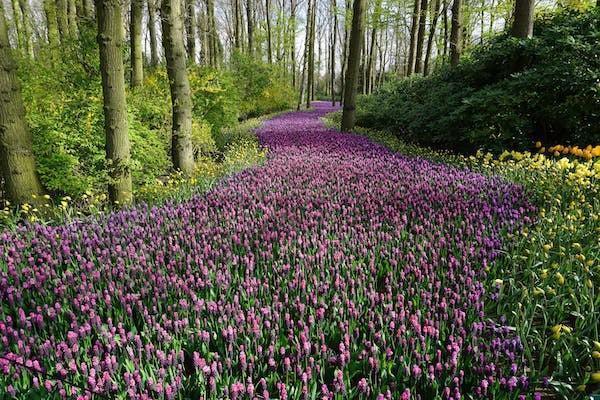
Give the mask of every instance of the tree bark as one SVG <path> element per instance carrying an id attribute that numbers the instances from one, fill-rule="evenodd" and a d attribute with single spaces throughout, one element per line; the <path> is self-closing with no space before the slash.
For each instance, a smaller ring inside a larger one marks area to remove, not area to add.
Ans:
<path id="1" fill-rule="evenodd" d="M 56 4 L 57 18 L 58 28 L 60 33 L 61 43 L 67 41 L 70 36 L 68 20 L 68 0 L 56 0 Z"/>
<path id="2" fill-rule="evenodd" d="M 427 15 L 428 7 L 428 0 L 421 0 L 418 32 L 416 48 L 415 65 L 414 69 L 415 73 L 423 73 L 423 49 L 425 33 Z"/>
<path id="3" fill-rule="evenodd" d="M 273 62 L 272 57 L 272 40 L 271 17 L 271 9 L 270 0 L 265 0 L 266 25 L 267 31 L 267 55 L 268 63 L 270 64 Z"/>
<path id="4" fill-rule="evenodd" d="M 167 64 L 167 71 L 170 85 L 172 108 L 172 160 L 174 168 L 189 176 L 193 173 L 194 166 L 193 149 L 191 137 L 192 121 L 192 111 L 191 92 L 186 69 L 186 56 L 183 33 L 183 23 L 181 13 L 181 4 L 179 0 L 163 0 L 161 11 L 163 45 Z"/>
<path id="5" fill-rule="evenodd" d="M 131 0 L 130 23 L 130 38 L 131 64 L 130 87 L 135 88 L 141 86 L 143 82 L 143 65 L 142 42 L 142 22 L 143 0 Z"/>
<path id="6" fill-rule="evenodd" d="M 296 48 L 295 44 L 296 36 L 296 7 L 297 5 L 296 0 L 291 0 L 290 7 L 290 18 L 291 38 L 290 43 L 291 41 L 291 47 L 290 51 L 291 55 L 292 73 L 292 85 L 295 89 L 296 85 Z"/>
<path id="7" fill-rule="evenodd" d="M 531 38 L 533 33 L 534 0 L 516 0 L 515 5 L 511 30 L 511 35 L 515 37 L 524 39 Z"/>
<path id="8" fill-rule="evenodd" d="M 47 35 L 48 44 L 53 48 L 58 47 L 59 43 L 59 34 L 57 20 L 57 15 L 56 4 L 54 0 L 44 0 L 44 11 L 46 19 Z"/>
<path id="9" fill-rule="evenodd" d="M 436 30 L 437 24 L 439 18 L 441 2 L 440 0 L 436 0 L 434 6 L 432 19 L 427 44 L 423 71 L 424 75 L 428 75 L 430 71 L 430 63 L 432 48 Z"/>
<path id="10" fill-rule="evenodd" d="M 14 28 L 17 38 L 17 48 L 22 51 L 24 50 L 26 46 L 25 42 L 25 38 L 23 30 L 21 12 L 18 2 L 18 0 L 11 0 L 10 4 L 12 8 L 13 21 Z"/>
<path id="11" fill-rule="evenodd" d="M 340 82 L 341 86 L 340 91 L 340 103 L 343 103 L 345 92 L 345 73 L 347 65 L 347 59 L 349 39 L 349 27 L 350 25 L 348 21 L 352 6 L 350 0 L 346 0 L 346 6 L 344 20 L 344 39 L 342 53 L 341 69 Z"/>
<path id="12" fill-rule="evenodd" d="M 234 10 L 234 45 L 236 50 L 239 50 L 241 46 L 241 25 L 240 0 L 233 0 Z"/>
<path id="13" fill-rule="evenodd" d="M 337 34 L 338 25 L 337 14 L 337 7 L 336 0 L 332 0 L 333 25 L 332 29 L 331 50 L 331 73 L 330 71 L 331 79 L 331 94 L 332 106 L 335 106 L 335 82 L 336 76 L 335 71 L 336 61 L 335 63 L 336 56 Z"/>
<path id="14" fill-rule="evenodd" d="M 195 19 L 194 0 L 185 0 L 186 12 L 185 18 L 186 40 L 187 57 L 189 62 L 193 64 L 196 63 L 196 56 L 195 58 L 196 51 L 195 44 L 196 40 L 194 23 Z"/>
<path id="15" fill-rule="evenodd" d="M 67 0 L 68 14 L 69 33 L 72 38 L 77 37 L 79 31 L 78 24 L 77 8 L 76 4 L 76 0 Z"/>
<path id="16" fill-rule="evenodd" d="M 314 77 L 314 31 L 315 19 L 314 19 L 316 7 L 316 0 L 313 0 L 312 5 L 309 9 L 310 12 L 307 13 L 307 34 L 309 38 L 308 47 L 308 55 L 307 78 L 306 104 L 306 108 L 310 108 L 310 104 L 313 93 Z"/>
<path id="17" fill-rule="evenodd" d="M 413 15 L 410 33 L 410 41 L 408 58 L 408 62 L 406 74 L 408 76 L 412 75 L 414 71 L 415 67 L 415 63 L 416 47 L 420 16 L 421 0 L 414 0 Z"/>
<path id="18" fill-rule="evenodd" d="M 158 48 L 158 43 L 156 22 L 157 12 L 156 0 L 147 0 L 148 16 L 148 29 L 150 41 L 150 51 L 151 55 L 150 62 L 152 66 L 159 65 L 160 59 Z"/>
<path id="19" fill-rule="evenodd" d="M 461 0 L 453 0 L 452 11 L 451 31 L 450 36 L 450 62 L 451 66 L 456 66 L 459 62 L 461 54 L 462 40 L 461 12 L 462 5 L 461 4 Z"/>
<path id="20" fill-rule="evenodd" d="M 130 202 L 132 198 L 132 185 L 130 167 L 130 144 L 128 132 L 127 111 L 125 92 L 124 67 L 122 57 L 122 21 L 121 4 L 119 0 L 96 0 L 96 9 L 98 29 L 97 39 L 99 47 L 103 94 L 106 143 L 106 155 L 110 180 L 108 187 L 110 201 L 122 204 Z"/>
<path id="21" fill-rule="evenodd" d="M 25 118 L 25 112 L 20 85 L 17 74 L 17 66 L 13 58 L 8 37 L 8 29 L 5 17 L 3 2 L 0 2 L 0 172 L 4 182 L 4 191 L 8 200 L 18 204 L 34 202 L 33 195 L 41 195 L 43 191 L 35 166 L 35 160 L 32 148 L 32 136 Z"/>
<path id="22" fill-rule="evenodd" d="M 304 87 L 305 77 L 307 75 L 307 71 L 309 62 L 309 52 L 310 32 L 311 12 L 312 1 L 308 0 L 307 9 L 307 15 L 306 22 L 304 50 L 302 71 L 300 83 L 299 98 L 297 109 L 298 111 L 301 106 L 303 98 Z"/>
<path id="23" fill-rule="evenodd" d="M 352 27 L 350 35 L 348 63 L 345 80 L 346 91 L 345 91 L 343 111 L 341 127 L 341 131 L 349 131 L 354 128 L 356 117 L 356 100 L 359 66 L 362 45 L 364 26 L 365 0 L 354 0 L 353 10 Z"/>
<path id="24" fill-rule="evenodd" d="M 33 40 L 33 27 L 32 22 L 31 9 L 28 0 L 19 0 L 19 7 L 21 12 L 22 18 L 22 26 L 24 38 L 26 54 L 30 57 L 34 57 Z"/>
<path id="25" fill-rule="evenodd" d="M 253 4 L 252 0 L 246 0 L 247 25 L 248 43 L 248 54 L 253 57 L 254 51 L 254 42 L 253 37 L 254 29 L 253 22 L 254 18 L 253 13 Z"/>

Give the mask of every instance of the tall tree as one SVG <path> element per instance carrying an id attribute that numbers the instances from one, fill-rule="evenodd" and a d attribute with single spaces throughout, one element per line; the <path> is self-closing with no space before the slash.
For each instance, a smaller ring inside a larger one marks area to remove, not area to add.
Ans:
<path id="1" fill-rule="evenodd" d="M 335 106 L 335 96 L 336 62 L 335 64 L 336 56 L 337 34 L 338 25 L 337 12 L 337 7 L 336 0 L 331 0 L 332 11 L 333 15 L 332 33 L 331 44 L 331 61 L 330 59 L 331 67 L 330 71 L 331 85 L 331 92 L 332 106 Z"/>
<path id="2" fill-rule="evenodd" d="M 345 90 L 343 110 L 341 126 L 341 131 L 349 131 L 354 128 L 356 117 L 356 99 L 360 58 L 362 47 L 362 41 L 364 30 L 364 17 L 366 0 L 354 0 L 353 9 L 352 26 L 350 35 L 348 63 L 345 79 Z"/>
<path id="3" fill-rule="evenodd" d="M 308 29 L 307 34 L 309 38 L 308 45 L 308 53 L 307 76 L 306 106 L 308 109 L 310 106 L 311 100 L 313 96 L 314 84 L 314 64 L 315 66 L 314 57 L 315 29 L 315 23 L 316 7 L 317 5 L 316 0 L 313 0 L 312 5 L 309 9 L 310 12 L 307 13 L 307 27 Z"/>
<path id="4" fill-rule="evenodd" d="M 195 17 L 194 0 L 185 0 L 186 12 L 185 19 L 186 41 L 187 57 L 190 63 L 195 63 L 196 61 L 195 57 L 196 51 L 195 45 L 196 41 L 195 31 L 196 32 L 194 25 L 195 21 Z"/>
<path id="5" fill-rule="evenodd" d="M 299 93 L 299 99 L 297 109 L 298 111 L 300 108 L 302 103 L 303 97 L 305 79 L 307 72 L 309 61 L 309 52 L 311 16 L 312 14 L 312 1 L 308 0 L 307 6 L 307 10 L 306 25 L 305 33 L 304 54 L 302 59 L 303 61 Z M 309 91 L 307 83 L 307 91 Z"/>
<path id="6" fill-rule="evenodd" d="M 44 13 L 46 18 L 47 38 L 49 44 L 52 48 L 59 46 L 59 33 L 57 21 L 57 15 L 56 4 L 54 0 L 44 0 L 43 4 L 44 8 Z"/>
<path id="7" fill-rule="evenodd" d="M 247 25 L 248 43 L 248 54 L 253 57 L 254 51 L 254 15 L 253 4 L 252 0 L 246 0 Z"/>
<path id="8" fill-rule="evenodd" d="M 462 0 L 454 0 L 452 7 L 451 29 L 450 36 L 450 64 L 454 66 L 458 65 L 460 59 L 462 43 L 462 27 L 461 18 Z"/>
<path id="9" fill-rule="evenodd" d="M 68 0 L 56 0 L 56 7 L 58 27 L 60 34 L 61 42 L 67 41 L 70 36 L 68 18 Z"/>
<path id="10" fill-rule="evenodd" d="M 186 69 L 186 53 L 184 43 L 183 23 L 181 12 L 182 8 L 180 0 L 163 0 L 161 8 L 162 35 L 171 93 L 172 113 L 172 160 L 174 168 L 189 176 L 193 173 L 194 166 L 193 149 L 191 136 L 192 130 L 192 112 L 191 91 Z"/>
<path id="11" fill-rule="evenodd" d="M 131 65 L 130 86 L 133 88 L 141 86 L 143 81 L 143 65 L 142 42 L 142 24 L 143 0 L 131 0 L 130 21 L 130 37 Z"/>
<path id="12" fill-rule="evenodd" d="M 26 52 L 30 57 L 34 57 L 33 40 L 33 29 L 31 11 L 30 5 L 28 0 L 19 0 L 19 7 L 21 12 L 22 20 L 22 27 L 23 31 L 25 48 Z"/>
<path id="13" fill-rule="evenodd" d="M 352 7 L 351 0 L 346 0 L 345 14 L 344 19 L 344 36 L 342 52 L 341 71 L 340 80 L 341 84 L 340 97 L 340 103 L 342 103 L 344 98 L 345 92 L 345 73 L 347 65 L 347 60 L 349 40 L 349 33 Z"/>
<path id="14" fill-rule="evenodd" d="M 78 20 L 76 0 L 67 0 L 68 13 L 68 17 L 69 33 L 71 37 L 77 37 L 79 29 L 78 26 Z"/>
<path id="15" fill-rule="evenodd" d="M 17 37 L 17 48 L 22 51 L 26 48 L 25 41 L 25 37 L 23 28 L 22 21 L 21 11 L 17 0 L 11 0 L 10 5 L 11 3 L 12 11 L 14 29 Z"/>
<path id="16" fill-rule="evenodd" d="M 441 0 L 435 0 L 434 7 L 432 11 L 432 16 L 430 29 L 427 44 L 425 55 L 424 66 L 423 71 L 424 75 L 428 75 L 430 68 L 431 54 L 437 26 L 437 24 L 440 14 Z"/>
<path id="17" fill-rule="evenodd" d="M 10 46 L 3 2 L 0 2 L 0 167 L 1 175 L 4 181 L 4 188 L 7 198 L 16 203 L 32 202 L 32 195 L 40 195 L 43 191 L 36 172 L 35 163 L 32 147 L 32 137 L 25 118 L 25 112 L 20 85 L 17 74 L 17 68 Z"/>
<path id="18" fill-rule="evenodd" d="M 373 87 L 372 88 L 374 70 L 377 29 L 379 28 L 380 20 L 379 22 L 381 11 L 381 0 L 376 0 L 372 17 L 372 21 L 371 42 L 369 48 L 369 52 L 367 60 L 366 74 L 365 85 L 366 89 L 365 93 L 369 93 L 372 91 Z"/>
<path id="19" fill-rule="evenodd" d="M 150 64 L 154 66 L 158 65 L 160 60 L 158 48 L 158 37 L 156 23 L 157 23 L 156 18 L 157 7 L 156 2 L 158 0 L 147 0 L 148 16 L 148 30 L 150 42 Z"/>
<path id="20" fill-rule="evenodd" d="M 414 72 L 419 73 L 423 72 L 423 49 L 425 34 L 426 23 L 428 7 L 428 0 L 421 0 L 420 10 L 419 15 L 419 22 L 417 39 L 416 48 L 415 63 Z"/>
<path id="21" fill-rule="evenodd" d="M 511 28 L 511 35 L 515 37 L 524 39 L 532 37 L 533 33 L 534 0 L 516 0 L 513 15 L 513 22 Z"/>
<path id="22" fill-rule="evenodd" d="M 110 180 L 108 188 L 110 201 L 122 204 L 130 202 L 132 198 L 132 184 L 130 168 L 130 144 L 128 130 L 123 59 L 122 60 L 123 28 L 121 4 L 120 0 L 96 0 L 96 16 L 98 28 L 97 40 L 99 45 L 100 65 L 102 80 L 104 112 L 104 125 L 106 140 L 106 155 Z"/>
<path id="23" fill-rule="evenodd" d="M 266 27 L 267 33 L 267 56 L 268 62 L 270 65 L 273 61 L 272 56 L 272 38 L 271 15 L 271 4 L 270 0 L 265 0 Z"/>
<path id="24" fill-rule="evenodd" d="M 408 63 L 406 73 L 407 76 L 411 76 L 414 71 L 415 65 L 415 61 L 417 38 L 420 18 L 421 0 L 414 0 L 411 28 L 410 31 L 410 41 L 408 59 Z"/>
<path id="25" fill-rule="evenodd" d="M 295 44 L 296 38 L 296 14 L 297 0 L 290 0 L 290 23 L 289 21 L 291 35 L 290 42 L 291 50 L 290 48 L 291 58 L 292 81 L 292 85 L 295 89 L 296 85 L 296 48 Z"/>
<path id="26" fill-rule="evenodd" d="M 241 46 L 241 23 L 240 0 L 233 0 L 234 24 L 234 46 L 236 50 L 239 50 Z"/>

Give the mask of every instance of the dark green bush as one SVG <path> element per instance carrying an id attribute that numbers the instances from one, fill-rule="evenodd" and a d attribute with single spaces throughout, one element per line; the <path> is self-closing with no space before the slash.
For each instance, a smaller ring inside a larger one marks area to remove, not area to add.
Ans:
<path id="1" fill-rule="evenodd" d="M 372 96 L 362 97 L 359 102 L 358 122 L 361 126 L 393 130 L 406 139 L 430 146 L 468 152 L 478 149 L 497 151 L 507 148 L 527 149 L 538 139 L 547 144 L 566 143 L 584 145 L 600 142 L 600 6 L 584 12 L 565 10 L 538 18 L 535 24 L 534 38 L 530 40 L 518 40 L 503 33 L 484 46 L 478 47 L 455 68 L 445 68 L 431 76 L 395 80 L 388 83 Z"/>

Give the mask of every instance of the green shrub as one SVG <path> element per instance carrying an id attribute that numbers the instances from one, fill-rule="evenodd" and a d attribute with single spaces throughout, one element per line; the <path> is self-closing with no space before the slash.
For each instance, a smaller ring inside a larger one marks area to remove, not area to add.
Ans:
<path id="1" fill-rule="evenodd" d="M 471 152 L 477 149 L 500 151 L 505 148 L 528 149 L 537 140 L 550 144 L 569 143 L 584 145 L 600 141 L 600 47 L 597 42 L 600 35 L 600 6 L 585 12 L 565 10 L 538 18 L 535 25 L 534 39 L 520 40 L 502 34 L 486 45 L 478 47 L 455 68 L 446 68 L 429 77 L 419 77 L 391 81 L 373 95 L 359 98 L 358 123 L 362 126 L 395 131 L 405 139 L 429 146 Z"/>

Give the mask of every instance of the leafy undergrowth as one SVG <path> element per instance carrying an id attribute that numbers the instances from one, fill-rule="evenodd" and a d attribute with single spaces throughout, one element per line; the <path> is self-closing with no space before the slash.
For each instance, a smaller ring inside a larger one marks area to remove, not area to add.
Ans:
<path id="1" fill-rule="evenodd" d="M 599 393 L 600 386 L 600 160 L 582 160 L 575 157 L 567 158 L 560 153 L 555 157 L 525 152 L 505 152 L 497 157 L 481 152 L 469 157 L 434 150 L 402 142 L 396 135 L 382 131 L 358 128 L 357 132 L 395 151 L 410 156 L 417 156 L 483 173 L 489 176 L 497 175 L 524 186 L 539 211 L 534 224 L 525 225 L 519 232 L 507 234 L 510 245 L 501 257 L 491 264 L 486 287 L 493 300 L 486 303 L 486 309 L 490 315 L 502 318 L 515 329 L 522 341 L 530 378 L 547 393 L 570 399 L 577 393 Z M 339 126 L 340 114 L 330 114 L 325 122 L 332 126 Z"/>
<path id="2" fill-rule="evenodd" d="M 201 154 L 196 157 L 196 166 L 193 176 L 186 177 L 178 173 L 158 177 L 134 190 L 134 201 L 152 206 L 162 204 L 168 201 L 179 202 L 186 200 L 195 195 L 205 192 L 221 179 L 244 169 L 261 164 L 266 156 L 266 150 L 258 142 L 255 131 L 261 124 L 276 114 L 249 119 L 229 128 L 224 128 L 211 145 L 210 154 Z M 46 194 L 44 199 L 32 198 L 31 203 L 27 203 L 16 208 L 7 201 L 0 201 L 0 229 L 14 229 L 21 223 L 37 223 L 51 225 L 66 223 L 87 216 L 99 216 L 110 212 L 114 208 L 109 204 L 105 193 L 89 190 L 74 199 L 69 196 L 52 197 Z"/>
<path id="3" fill-rule="evenodd" d="M 154 207 L 139 205 L 108 215 L 58 226 L 30 225 L 0 235 L 0 339 L 3 351 L 0 361 L 0 391 L 24 398 L 80 396 L 84 398 L 221 398 L 428 399 L 488 398 L 517 399 L 532 395 L 524 345 L 510 326 L 486 314 L 490 302 L 484 287 L 487 267 L 494 266 L 503 237 L 530 225 L 533 210 L 522 188 L 503 179 L 397 154 L 363 137 L 324 128 L 319 118 L 332 109 L 318 103 L 313 111 L 286 114 L 265 123 L 258 131 L 260 142 L 270 150 L 266 163 L 227 178 L 203 195 Z"/>

